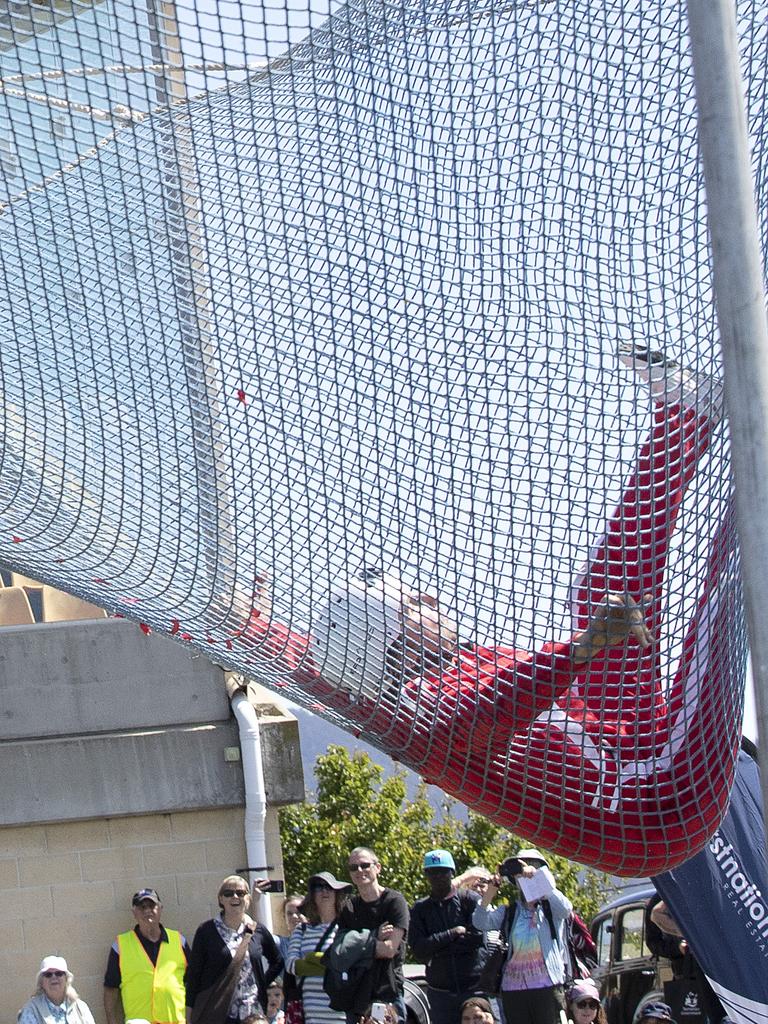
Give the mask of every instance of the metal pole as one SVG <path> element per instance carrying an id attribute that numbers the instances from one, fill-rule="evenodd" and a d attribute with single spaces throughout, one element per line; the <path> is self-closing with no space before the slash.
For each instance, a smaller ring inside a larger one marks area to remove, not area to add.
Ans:
<path id="1" fill-rule="evenodd" d="M 750 553 L 742 564 L 760 738 L 768 739 L 768 499 L 768 323 L 766 319 L 763 267 L 759 240 L 735 19 L 735 0 L 688 0 L 688 12 L 713 264 L 716 306 L 723 351 L 725 396 L 729 418 L 736 489 L 736 507 L 741 549 Z M 768 784 L 763 788 L 764 814 L 768 822 Z"/>
<path id="2" fill-rule="evenodd" d="M 158 118 L 166 215 L 171 223 L 171 246 L 177 306 L 183 344 L 195 444 L 193 465 L 196 476 L 203 563 L 207 576 L 196 581 L 199 592 L 206 588 L 209 595 L 207 607 L 213 618 L 210 628 L 220 626 L 232 609 L 232 595 L 236 588 L 237 557 L 232 512 L 233 491 L 232 472 L 226 457 L 228 447 L 217 364 L 220 360 L 214 344 L 210 340 L 210 303 L 208 263 L 201 232 L 201 208 L 193 147 L 193 128 L 187 107 L 177 106 L 174 122 L 164 127 Z M 160 67 L 154 78 L 157 103 L 164 108 L 188 97 L 175 0 L 146 0 L 153 58 Z"/>

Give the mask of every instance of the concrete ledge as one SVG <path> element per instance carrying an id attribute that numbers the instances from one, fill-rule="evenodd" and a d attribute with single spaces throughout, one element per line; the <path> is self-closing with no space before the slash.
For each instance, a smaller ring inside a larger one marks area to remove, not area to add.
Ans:
<path id="1" fill-rule="evenodd" d="M 206 658 L 168 638 L 144 634 L 136 624 L 119 618 L 2 628 L 0 632 L 0 740 L 30 737 L 67 736 L 84 733 L 226 720 L 231 716 L 221 670 Z"/>
<path id="2" fill-rule="evenodd" d="M 0 745 L 0 776 L 4 781 L 0 795 L 0 826 L 27 825 L 105 817 L 239 806 L 245 803 L 241 761 L 225 762 L 225 747 L 239 748 L 238 730 L 234 720 L 221 724 L 153 731 L 137 731 L 119 734 L 4 743 Z"/>
<path id="3" fill-rule="evenodd" d="M 274 720 L 260 718 L 259 722 L 266 795 L 268 803 L 272 806 L 302 802 L 306 799 L 299 733 L 299 722 L 293 717 Z"/>

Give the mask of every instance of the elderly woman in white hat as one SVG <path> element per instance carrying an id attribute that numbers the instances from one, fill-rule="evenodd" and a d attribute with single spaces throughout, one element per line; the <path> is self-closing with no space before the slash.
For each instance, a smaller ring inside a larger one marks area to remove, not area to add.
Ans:
<path id="1" fill-rule="evenodd" d="M 42 961 L 37 975 L 36 990 L 31 999 L 23 1006 L 18 1015 L 18 1024 L 94 1024 L 94 1019 L 88 1006 L 78 995 L 72 985 L 73 975 L 69 970 L 65 958 L 55 955 L 48 955 Z"/>

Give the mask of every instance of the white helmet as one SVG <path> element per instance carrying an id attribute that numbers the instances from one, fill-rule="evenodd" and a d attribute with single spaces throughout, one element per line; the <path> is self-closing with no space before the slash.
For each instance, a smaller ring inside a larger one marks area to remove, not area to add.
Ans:
<path id="1" fill-rule="evenodd" d="M 402 634 L 402 608 L 405 591 L 400 578 L 386 574 L 364 579 L 352 579 L 332 587 L 327 605 L 321 608 L 314 630 L 314 659 L 322 677 L 334 685 L 355 695 L 379 696 L 386 669 L 385 659 L 388 648 Z"/>

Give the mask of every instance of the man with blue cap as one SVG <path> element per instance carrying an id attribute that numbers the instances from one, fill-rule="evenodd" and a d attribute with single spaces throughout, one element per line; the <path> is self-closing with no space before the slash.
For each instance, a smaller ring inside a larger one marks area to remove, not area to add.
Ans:
<path id="1" fill-rule="evenodd" d="M 426 964 L 427 991 L 433 1024 L 459 1024 L 462 1004 L 472 996 L 480 993 L 477 985 L 486 950 L 483 934 L 472 925 L 472 916 L 479 899 L 474 892 L 454 887 L 455 862 L 448 850 L 435 849 L 424 856 L 423 869 L 430 888 L 430 895 L 417 901 L 412 908 L 409 942 L 414 958 Z"/>

